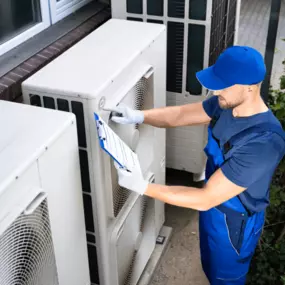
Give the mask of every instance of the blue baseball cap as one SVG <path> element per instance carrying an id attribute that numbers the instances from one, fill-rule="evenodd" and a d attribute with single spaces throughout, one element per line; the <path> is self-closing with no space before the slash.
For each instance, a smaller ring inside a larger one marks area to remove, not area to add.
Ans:
<path id="1" fill-rule="evenodd" d="M 244 46 L 233 46 L 226 49 L 218 58 L 215 64 L 203 70 L 196 73 L 197 78 L 202 85 L 206 88 L 210 90 L 221 90 L 232 86 L 237 84 L 242 85 L 253 85 L 262 82 L 266 74 L 266 69 L 263 57 L 258 51 L 250 47 Z"/>

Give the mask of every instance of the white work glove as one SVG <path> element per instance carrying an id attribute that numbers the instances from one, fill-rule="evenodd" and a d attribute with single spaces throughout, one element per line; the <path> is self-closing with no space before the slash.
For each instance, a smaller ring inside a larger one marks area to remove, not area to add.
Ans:
<path id="1" fill-rule="evenodd" d="M 117 123 L 122 124 L 142 124 L 144 120 L 144 114 L 143 112 L 138 110 L 134 110 L 130 108 L 123 104 L 121 104 L 121 105 L 112 109 L 110 109 L 108 110 L 113 112 L 111 119 L 111 120 Z"/>
<path id="2" fill-rule="evenodd" d="M 117 170 L 118 174 L 118 182 L 121 187 L 128 189 L 137 193 L 141 195 L 143 195 L 147 189 L 149 182 L 145 180 L 141 171 L 140 165 L 137 159 L 137 163 L 136 163 L 132 172 L 128 172 L 128 171 L 122 168 L 115 162 L 115 166 Z"/>

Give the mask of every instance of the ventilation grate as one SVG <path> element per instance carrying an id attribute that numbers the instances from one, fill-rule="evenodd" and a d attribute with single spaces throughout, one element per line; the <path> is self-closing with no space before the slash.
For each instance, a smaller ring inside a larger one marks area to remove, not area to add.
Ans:
<path id="1" fill-rule="evenodd" d="M 141 222 L 140 229 L 142 233 L 144 229 L 144 224 L 146 212 L 148 204 L 149 203 L 151 198 L 150 198 L 146 196 L 143 196 L 141 197 L 142 201 L 141 216 Z"/>
<path id="2" fill-rule="evenodd" d="M 184 38 L 184 23 L 168 22 L 167 50 L 167 90 L 173 92 L 181 93 L 182 91 L 183 65 L 183 60 Z"/>
<path id="3" fill-rule="evenodd" d="M 91 283 L 98 284 L 100 284 L 99 277 L 98 263 L 96 246 L 94 245 L 88 244 L 88 254 L 90 271 L 90 275 Z"/>
<path id="4" fill-rule="evenodd" d="M 141 0 L 125 0 L 127 1 L 126 5 L 127 3 L 127 11 L 128 13 L 141 14 L 143 13 L 143 1 Z"/>
<path id="5" fill-rule="evenodd" d="M 237 0 L 230 0 L 229 9 L 228 22 L 227 27 L 226 42 L 227 46 L 231 46 L 234 44 L 235 30 L 236 18 Z"/>
<path id="6" fill-rule="evenodd" d="M 142 21 L 144 20 L 140 18 L 128 17 L 127 17 L 127 20 L 132 21 L 144 22 Z"/>
<path id="7" fill-rule="evenodd" d="M 123 207 L 128 199 L 128 198 L 130 195 L 131 191 L 121 187 L 119 185 L 115 185 L 117 186 L 113 187 L 113 206 L 114 216 L 117 217 Z M 116 179 L 115 181 L 117 181 Z"/>
<path id="8" fill-rule="evenodd" d="M 169 17 L 180 18 L 184 18 L 185 12 L 185 0 L 168 0 L 168 15 Z"/>
<path id="9" fill-rule="evenodd" d="M 140 230 L 143 234 L 144 236 L 144 225 L 146 212 L 148 204 L 148 202 L 152 199 L 146 196 L 143 196 L 139 198 L 142 199 L 141 207 L 141 211 L 140 216 L 141 217 Z M 135 251 L 132 258 L 131 263 L 129 267 L 129 271 L 127 275 L 123 284 L 124 285 L 134 285 L 132 281 L 132 277 L 137 256 L 137 251 Z"/>
<path id="10" fill-rule="evenodd" d="M 113 188 L 113 211 L 115 218 L 119 214 L 125 204 L 127 200 L 130 195 L 131 191 L 127 189 L 120 187 L 117 183 Z M 135 99 L 133 102 L 133 108 L 137 110 L 143 110 L 144 108 L 145 99 L 147 95 L 148 91 L 148 79 L 144 78 L 141 78 L 134 87 Z M 135 129 L 139 129 L 139 125 L 135 125 Z M 116 171 L 113 169 L 112 173 L 115 175 Z M 117 181 L 117 178 L 114 178 L 113 181 Z"/>
<path id="11" fill-rule="evenodd" d="M 213 65 L 220 54 L 226 47 L 226 33 L 227 21 L 228 1 L 230 0 L 213 0 L 212 16 L 212 20 L 210 46 L 209 65 Z"/>
<path id="12" fill-rule="evenodd" d="M 79 146 L 85 148 L 87 147 L 86 139 L 85 124 L 84 115 L 84 111 L 82 102 L 72 101 L 71 103 L 72 109 L 72 111 L 76 116 L 77 127 L 78 137 Z"/>
<path id="13" fill-rule="evenodd" d="M 196 72 L 200 71 L 203 67 L 204 63 L 204 51 L 205 29 L 205 25 L 199 25 L 189 24 L 188 35 L 188 48 L 187 67 L 186 86 L 186 90 L 192 95 L 201 95 L 202 91 L 202 88 L 196 77 Z"/>
<path id="14" fill-rule="evenodd" d="M 207 0 L 190 0 L 189 7 L 189 17 L 190 19 L 199 20 L 206 20 L 206 16 Z"/>
<path id="15" fill-rule="evenodd" d="M 125 280 L 123 284 L 124 285 L 132 285 L 131 283 L 131 279 L 135 263 L 137 254 L 137 252 L 135 251 L 132 258 L 131 263 L 129 268 L 130 268 Z"/>
<path id="16" fill-rule="evenodd" d="M 144 78 L 141 78 L 138 82 L 135 87 L 135 97 L 134 108 L 137 110 L 143 110 L 144 108 L 144 102 L 146 95 L 147 97 L 148 89 L 148 80 Z M 137 130 L 139 127 L 138 123 L 135 127 Z"/>
<path id="17" fill-rule="evenodd" d="M 95 231 L 91 191 L 90 178 L 87 145 L 85 124 L 84 115 L 84 107 L 82 102 L 64 100 L 66 99 L 57 98 L 56 101 L 57 105 L 57 109 L 62 111 L 73 112 L 76 117 L 78 137 L 79 146 L 81 147 L 79 150 L 80 166 L 82 187 L 83 191 L 83 197 L 84 209 L 85 223 L 86 231 L 88 232 L 86 238 L 88 242 L 96 243 L 95 235 Z M 91 278 L 93 283 L 99 284 L 98 270 L 93 269 L 98 267 L 96 249 L 94 245 L 88 247 L 89 259 L 89 263 Z M 42 106 L 41 101 L 40 95 L 30 94 L 30 104 L 36 106 Z M 55 100 L 53 97 L 43 96 L 44 107 L 50 106 L 54 106 L 54 109 L 56 109 Z M 17 283 L 17 285 L 25 285 L 27 284 Z M 46 284 L 38 283 L 37 285 L 44 285 Z M 53 283 L 49 283 L 48 285 L 53 285 Z"/>
<path id="18" fill-rule="evenodd" d="M 135 93 L 136 91 L 134 107 L 137 110 L 143 110 L 144 105 L 144 101 L 146 94 L 147 96 L 148 88 L 148 83 L 147 79 L 143 78 L 141 78 L 138 82 L 135 87 Z"/>
<path id="19" fill-rule="evenodd" d="M 50 226 L 47 202 L 45 199 L 31 215 L 20 215 L 8 229 L 4 232 L 0 238 L 0 249 L 1 253 L 0 258 L 0 284 L 5 285 L 59 285 L 58 279 L 55 258 Z"/>
<path id="20" fill-rule="evenodd" d="M 30 94 L 30 103 L 31 105 L 41 107 L 42 105 L 40 96 L 36 95 Z"/>
<path id="21" fill-rule="evenodd" d="M 44 96 L 43 99 L 44 103 L 44 107 L 47 108 L 51 109 L 55 109 L 55 102 L 53 98 Z"/>
<path id="22" fill-rule="evenodd" d="M 159 24 L 163 24 L 163 20 L 158 20 L 148 19 L 147 22 L 152 23 Z"/>
<path id="23" fill-rule="evenodd" d="M 147 14 L 150 15 L 159 16 L 163 16 L 163 12 L 164 6 L 163 0 L 154 0 L 156 1 L 151 0 L 147 0 Z"/>

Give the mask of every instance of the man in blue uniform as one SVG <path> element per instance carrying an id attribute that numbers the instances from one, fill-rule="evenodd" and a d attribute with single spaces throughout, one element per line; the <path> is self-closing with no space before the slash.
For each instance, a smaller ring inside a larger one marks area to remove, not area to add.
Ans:
<path id="1" fill-rule="evenodd" d="M 188 187 L 150 184 L 144 179 L 139 166 L 130 173 L 118 168 L 119 183 L 121 186 L 177 206 L 192 208 L 200 211 L 200 238 L 201 258 L 204 271 L 212 285 L 244 284 L 251 260 L 260 236 L 264 222 L 264 212 L 269 203 L 269 187 L 274 172 L 285 152 L 285 137 L 281 125 L 263 101 L 260 95 L 260 86 L 265 76 L 266 71 L 263 59 L 260 53 L 250 47 L 240 46 L 235 46 L 225 50 L 214 65 L 197 73 L 197 78 L 204 87 L 215 92 L 214 96 L 201 103 L 142 111 L 132 110 L 124 106 L 116 109 L 121 115 L 112 118 L 115 122 L 125 124 L 143 123 L 158 127 L 171 127 L 209 124 L 208 131 L 208 143 L 204 150 L 208 157 L 206 169 L 206 182 L 203 189 Z"/>

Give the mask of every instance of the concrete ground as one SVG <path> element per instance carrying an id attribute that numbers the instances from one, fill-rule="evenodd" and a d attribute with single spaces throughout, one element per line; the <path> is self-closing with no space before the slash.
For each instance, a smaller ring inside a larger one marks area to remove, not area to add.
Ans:
<path id="1" fill-rule="evenodd" d="M 173 228 L 173 234 L 168 247 L 162 258 L 161 262 L 157 269 L 152 282 L 151 285 L 209 285 L 209 284 L 202 270 L 200 260 L 199 245 L 198 222 L 198 212 L 189 209 L 181 208 L 169 205 L 166 205 L 166 220 L 165 225 Z M 167 180 L 168 184 L 176 185 L 195 186 L 199 187 L 201 184 L 193 184 L 191 174 L 172 170 L 167 172 Z"/>
<path id="2" fill-rule="evenodd" d="M 173 227 L 173 234 L 168 248 L 164 255 L 151 284 L 152 285 L 207 285 L 209 284 L 202 270 L 200 262 L 198 226 L 198 215 L 197 211 L 166 205 L 166 225 Z"/>

